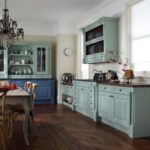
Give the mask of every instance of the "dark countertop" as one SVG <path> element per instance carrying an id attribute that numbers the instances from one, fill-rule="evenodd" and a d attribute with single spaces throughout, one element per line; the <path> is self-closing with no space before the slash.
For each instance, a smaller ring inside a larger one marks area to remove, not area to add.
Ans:
<path id="1" fill-rule="evenodd" d="M 94 82 L 96 82 L 98 84 L 108 85 L 115 86 L 130 87 L 150 87 L 150 83 L 144 82 L 134 82 L 127 84 L 129 83 L 124 83 L 118 82 L 120 83 L 110 82 L 105 81 L 107 82 L 101 81 L 96 81 L 92 79 L 75 79 L 73 80 L 79 81 Z"/>
<path id="2" fill-rule="evenodd" d="M 73 83 L 67 82 L 63 82 L 60 84 L 66 85 L 73 86 Z"/>

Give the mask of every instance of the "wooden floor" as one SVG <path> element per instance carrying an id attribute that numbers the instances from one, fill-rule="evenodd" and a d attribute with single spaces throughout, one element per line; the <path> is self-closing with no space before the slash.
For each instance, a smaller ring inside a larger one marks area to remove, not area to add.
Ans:
<path id="1" fill-rule="evenodd" d="M 24 141 L 22 129 L 22 117 L 20 116 L 14 126 L 14 132 L 13 139 L 9 143 L 8 150 L 150 150 L 150 138 L 143 138 L 132 140 L 125 134 L 106 125 L 94 122 L 90 119 L 76 112 L 71 111 L 70 109 L 64 106 L 60 105 L 37 105 L 35 112 L 35 122 L 36 132 L 34 131 L 30 136 L 30 140 L 31 146 L 26 146 Z M 2 148 L 0 141 L 0 149 Z"/>

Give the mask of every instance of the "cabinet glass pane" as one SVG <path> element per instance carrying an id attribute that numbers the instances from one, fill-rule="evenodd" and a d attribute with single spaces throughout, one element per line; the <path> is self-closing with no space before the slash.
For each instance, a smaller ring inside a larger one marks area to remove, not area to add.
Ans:
<path id="1" fill-rule="evenodd" d="M 0 50 L 0 72 L 3 72 L 4 70 L 4 50 Z"/>
<path id="2" fill-rule="evenodd" d="M 103 36 L 103 25 L 101 25 L 87 32 L 86 33 L 85 37 L 87 38 L 85 38 L 86 42 L 94 39 L 99 37 Z"/>
<path id="3" fill-rule="evenodd" d="M 104 52 L 104 41 L 102 41 L 92 44 L 86 46 L 86 55 L 88 55 L 96 53 Z"/>
<path id="4" fill-rule="evenodd" d="M 37 50 L 37 71 L 40 72 L 45 72 L 46 70 L 46 50 L 47 49 L 43 48 L 38 47 Z"/>

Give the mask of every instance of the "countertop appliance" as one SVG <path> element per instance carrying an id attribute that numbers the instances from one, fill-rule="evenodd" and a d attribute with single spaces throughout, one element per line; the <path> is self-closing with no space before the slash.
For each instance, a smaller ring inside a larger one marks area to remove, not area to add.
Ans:
<path id="1" fill-rule="evenodd" d="M 95 73 L 93 77 L 93 80 L 98 81 L 106 81 L 106 73 Z"/>
<path id="2" fill-rule="evenodd" d="M 75 77 L 76 76 L 70 73 L 64 73 L 62 77 L 62 81 L 66 83 L 72 83 L 72 81 Z"/>

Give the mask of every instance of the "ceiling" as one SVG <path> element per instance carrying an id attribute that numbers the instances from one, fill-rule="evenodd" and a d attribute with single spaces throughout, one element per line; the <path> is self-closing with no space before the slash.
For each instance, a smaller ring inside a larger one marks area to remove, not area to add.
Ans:
<path id="1" fill-rule="evenodd" d="M 16 20 L 18 21 L 35 22 L 48 22 L 50 23 L 55 21 L 64 20 L 71 20 L 73 21 L 79 18 L 84 15 L 97 6 L 101 4 L 105 0 L 7 0 L 7 6 L 10 12 L 10 17 L 12 17 Z M 4 7 L 4 0 L 0 0 L 0 9 L 3 9 Z"/>

